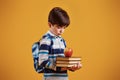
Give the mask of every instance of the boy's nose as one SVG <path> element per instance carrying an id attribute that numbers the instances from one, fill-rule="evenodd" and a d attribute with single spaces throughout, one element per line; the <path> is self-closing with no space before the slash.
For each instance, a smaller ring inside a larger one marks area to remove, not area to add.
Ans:
<path id="1" fill-rule="evenodd" d="M 63 29 L 61 29 L 60 32 L 63 32 Z"/>
<path id="2" fill-rule="evenodd" d="M 60 30 L 60 34 L 62 31 L 63 30 Z"/>

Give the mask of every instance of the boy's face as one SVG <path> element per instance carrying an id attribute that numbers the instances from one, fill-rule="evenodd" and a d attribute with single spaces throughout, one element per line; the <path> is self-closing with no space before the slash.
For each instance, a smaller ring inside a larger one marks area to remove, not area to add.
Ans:
<path id="1" fill-rule="evenodd" d="M 58 24 L 53 25 L 50 23 L 49 22 L 50 30 L 51 32 L 57 36 L 61 35 L 64 31 L 66 27 L 67 26 L 61 26 L 63 27 L 56 25 Z"/>

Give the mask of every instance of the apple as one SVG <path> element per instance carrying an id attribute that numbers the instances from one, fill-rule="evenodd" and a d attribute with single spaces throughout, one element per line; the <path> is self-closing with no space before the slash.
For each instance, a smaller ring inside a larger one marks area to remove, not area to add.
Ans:
<path id="1" fill-rule="evenodd" d="M 71 57 L 73 52 L 74 51 L 70 48 L 66 48 L 65 47 L 64 52 L 65 57 Z"/>

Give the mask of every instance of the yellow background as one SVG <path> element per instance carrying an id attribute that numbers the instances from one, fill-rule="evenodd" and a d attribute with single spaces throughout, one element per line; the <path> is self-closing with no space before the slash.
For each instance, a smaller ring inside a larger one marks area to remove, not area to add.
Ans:
<path id="1" fill-rule="evenodd" d="M 72 47 L 74 51 L 73 56 L 82 56 L 82 60 L 83 68 L 75 72 L 69 72 L 69 79 L 72 80 L 120 80 L 120 46 L 120 1 L 118 0 L 63 0 L 0 0 L 0 80 L 41 80 L 42 74 L 38 74 L 34 71 L 33 64 L 31 49 L 32 44 L 36 41 L 40 39 L 40 38 L 49 28 L 47 24 L 47 19 L 49 11 L 54 7 L 58 6 L 61 7 L 67 11 L 70 16 L 71 22 L 70 26 L 66 29 L 64 34 L 62 35 L 65 39 L 67 42 L 68 47 Z"/>

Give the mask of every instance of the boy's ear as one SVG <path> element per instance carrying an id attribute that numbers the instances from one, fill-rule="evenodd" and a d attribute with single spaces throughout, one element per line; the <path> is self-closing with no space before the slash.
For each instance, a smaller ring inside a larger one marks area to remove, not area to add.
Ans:
<path id="1" fill-rule="evenodd" d="M 48 21 L 48 26 L 51 27 L 53 25 L 49 22 Z"/>

